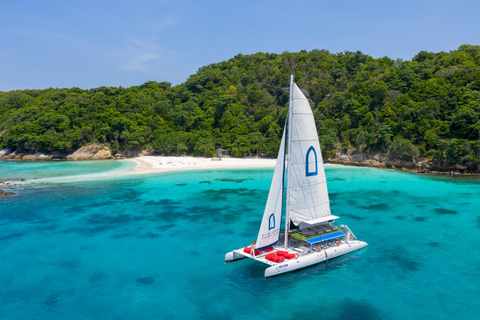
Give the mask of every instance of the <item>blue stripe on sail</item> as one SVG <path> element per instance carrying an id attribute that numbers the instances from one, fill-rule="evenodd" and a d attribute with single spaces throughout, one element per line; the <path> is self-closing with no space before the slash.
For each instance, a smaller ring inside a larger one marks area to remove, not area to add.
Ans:
<path id="1" fill-rule="evenodd" d="M 272 213 L 269 218 L 269 230 L 274 229 L 275 229 L 275 217 L 274 213 Z"/>
<path id="2" fill-rule="evenodd" d="M 255 250 L 263 250 L 275 245 L 278 243 L 278 240 L 266 246 L 259 248 L 255 248 Z"/>
<path id="3" fill-rule="evenodd" d="M 311 146 L 308 150 L 306 154 L 306 175 L 307 177 L 310 176 L 318 175 L 318 168 L 317 155 L 315 150 L 313 146 Z M 315 171 L 309 171 L 309 156 L 311 151 L 313 151 L 315 158 Z"/>

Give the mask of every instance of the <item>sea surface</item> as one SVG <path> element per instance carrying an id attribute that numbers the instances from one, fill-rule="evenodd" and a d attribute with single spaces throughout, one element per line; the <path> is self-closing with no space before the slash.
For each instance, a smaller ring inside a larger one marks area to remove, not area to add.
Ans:
<path id="1" fill-rule="evenodd" d="M 136 166 L 131 161 L 63 162 L 1 162 L 0 166 L 0 181 L 12 181 L 0 189 L 16 192 L 17 196 L 0 198 L 0 319 L 323 319 L 477 319 L 480 312 L 480 178 L 423 175 L 384 169 L 332 166 L 326 168 L 332 213 L 341 217 L 337 224 L 347 224 L 359 239 L 365 240 L 370 245 L 359 251 L 318 265 L 270 279 L 264 279 L 265 265 L 243 260 L 224 264 L 225 252 L 248 245 L 256 237 L 274 169 L 192 171 L 122 177 L 122 172 Z"/>

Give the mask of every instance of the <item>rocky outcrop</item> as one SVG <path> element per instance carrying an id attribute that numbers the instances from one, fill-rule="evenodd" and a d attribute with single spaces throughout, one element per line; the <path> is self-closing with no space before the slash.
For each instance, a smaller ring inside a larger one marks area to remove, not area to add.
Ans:
<path id="1" fill-rule="evenodd" d="M 21 160 L 52 160 L 53 156 L 54 155 L 47 155 L 40 153 L 36 153 L 34 154 L 28 154 L 23 156 Z"/>
<path id="2" fill-rule="evenodd" d="M 123 150 L 123 155 L 128 158 L 138 157 L 142 156 L 146 156 L 151 155 L 151 150 L 133 149 Z"/>
<path id="3" fill-rule="evenodd" d="M 414 170 L 420 173 L 456 174 L 480 174 L 480 169 L 478 165 L 460 166 L 453 166 L 442 163 L 432 163 L 425 159 L 418 159 L 415 161 L 406 161 L 397 159 L 393 157 L 388 153 L 370 153 L 366 152 L 362 153 L 354 153 L 350 154 L 342 152 L 337 152 L 334 158 L 326 159 L 326 163 L 340 164 L 354 166 L 400 169 L 407 170 Z"/>
<path id="4" fill-rule="evenodd" d="M 9 149 L 3 149 L 5 150 L 0 150 L 0 159 L 13 160 L 46 160 L 61 159 L 65 157 L 64 155 L 57 155 L 59 154 L 51 155 L 47 155 L 42 153 L 28 154 L 18 151 L 13 151 Z"/>
<path id="5" fill-rule="evenodd" d="M 50 154 L 50 155 L 41 153 L 29 154 L 23 153 L 19 151 L 14 151 L 10 149 L 6 149 L 0 150 L 0 159 L 13 160 L 61 160 L 98 160 L 121 159 L 126 158 L 121 154 L 117 153 L 114 157 L 106 144 L 93 144 L 91 145 L 85 146 L 79 149 L 72 154 L 68 155 L 62 154 Z M 135 156 L 149 154 L 145 151 L 140 150 L 132 152 L 132 156 Z"/>
<path id="6" fill-rule="evenodd" d="M 16 195 L 16 194 L 12 192 L 4 191 L 0 189 L 0 197 L 7 196 L 12 196 Z"/>
<path id="7" fill-rule="evenodd" d="M 72 154 L 67 156 L 65 160 L 76 160 L 74 161 L 83 160 L 102 160 L 115 159 L 111 153 L 109 147 L 103 144 L 94 144 L 82 147 L 76 151 Z"/>
<path id="8" fill-rule="evenodd" d="M 414 169 L 418 166 L 416 163 L 407 161 L 399 160 L 392 157 L 387 153 L 355 153 L 351 154 L 340 152 L 336 152 L 335 157 L 327 160 L 329 163 L 333 163 L 356 166 L 374 167 L 383 168 L 395 168 Z"/>

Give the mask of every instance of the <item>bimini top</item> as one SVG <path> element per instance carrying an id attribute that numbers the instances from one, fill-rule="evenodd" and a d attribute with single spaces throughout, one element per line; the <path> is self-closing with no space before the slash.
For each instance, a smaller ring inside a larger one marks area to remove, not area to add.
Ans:
<path id="1" fill-rule="evenodd" d="M 321 242 L 326 241 L 337 238 L 342 237 L 345 235 L 343 232 L 333 232 L 335 233 L 328 234 L 323 236 L 317 237 L 311 239 L 305 240 L 307 242 L 313 245 L 317 244 Z"/>

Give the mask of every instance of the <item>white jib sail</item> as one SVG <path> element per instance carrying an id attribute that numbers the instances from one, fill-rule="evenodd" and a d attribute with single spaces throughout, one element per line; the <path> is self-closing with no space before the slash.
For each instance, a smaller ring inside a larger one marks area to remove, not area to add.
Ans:
<path id="1" fill-rule="evenodd" d="M 335 218 L 331 213 L 322 156 L 318 136 L 312 111 L 307 99 L 295 83 L 293 85 L 291 131 L 291 144 L 288 182 L 289 194 L 289 217 L 295 225 L 302 223 L 310 225 L 317 224 Z"/>
<path id="2" fill-rule="evenodd" d="M 261 249 L 271 246 L 278 241 L 281 224 L 284 181 L 285 155 L 285 129 L 284 131 L 279 150 L 273 177 L 264 213 L 256 243 L 256 248 Z"/>

